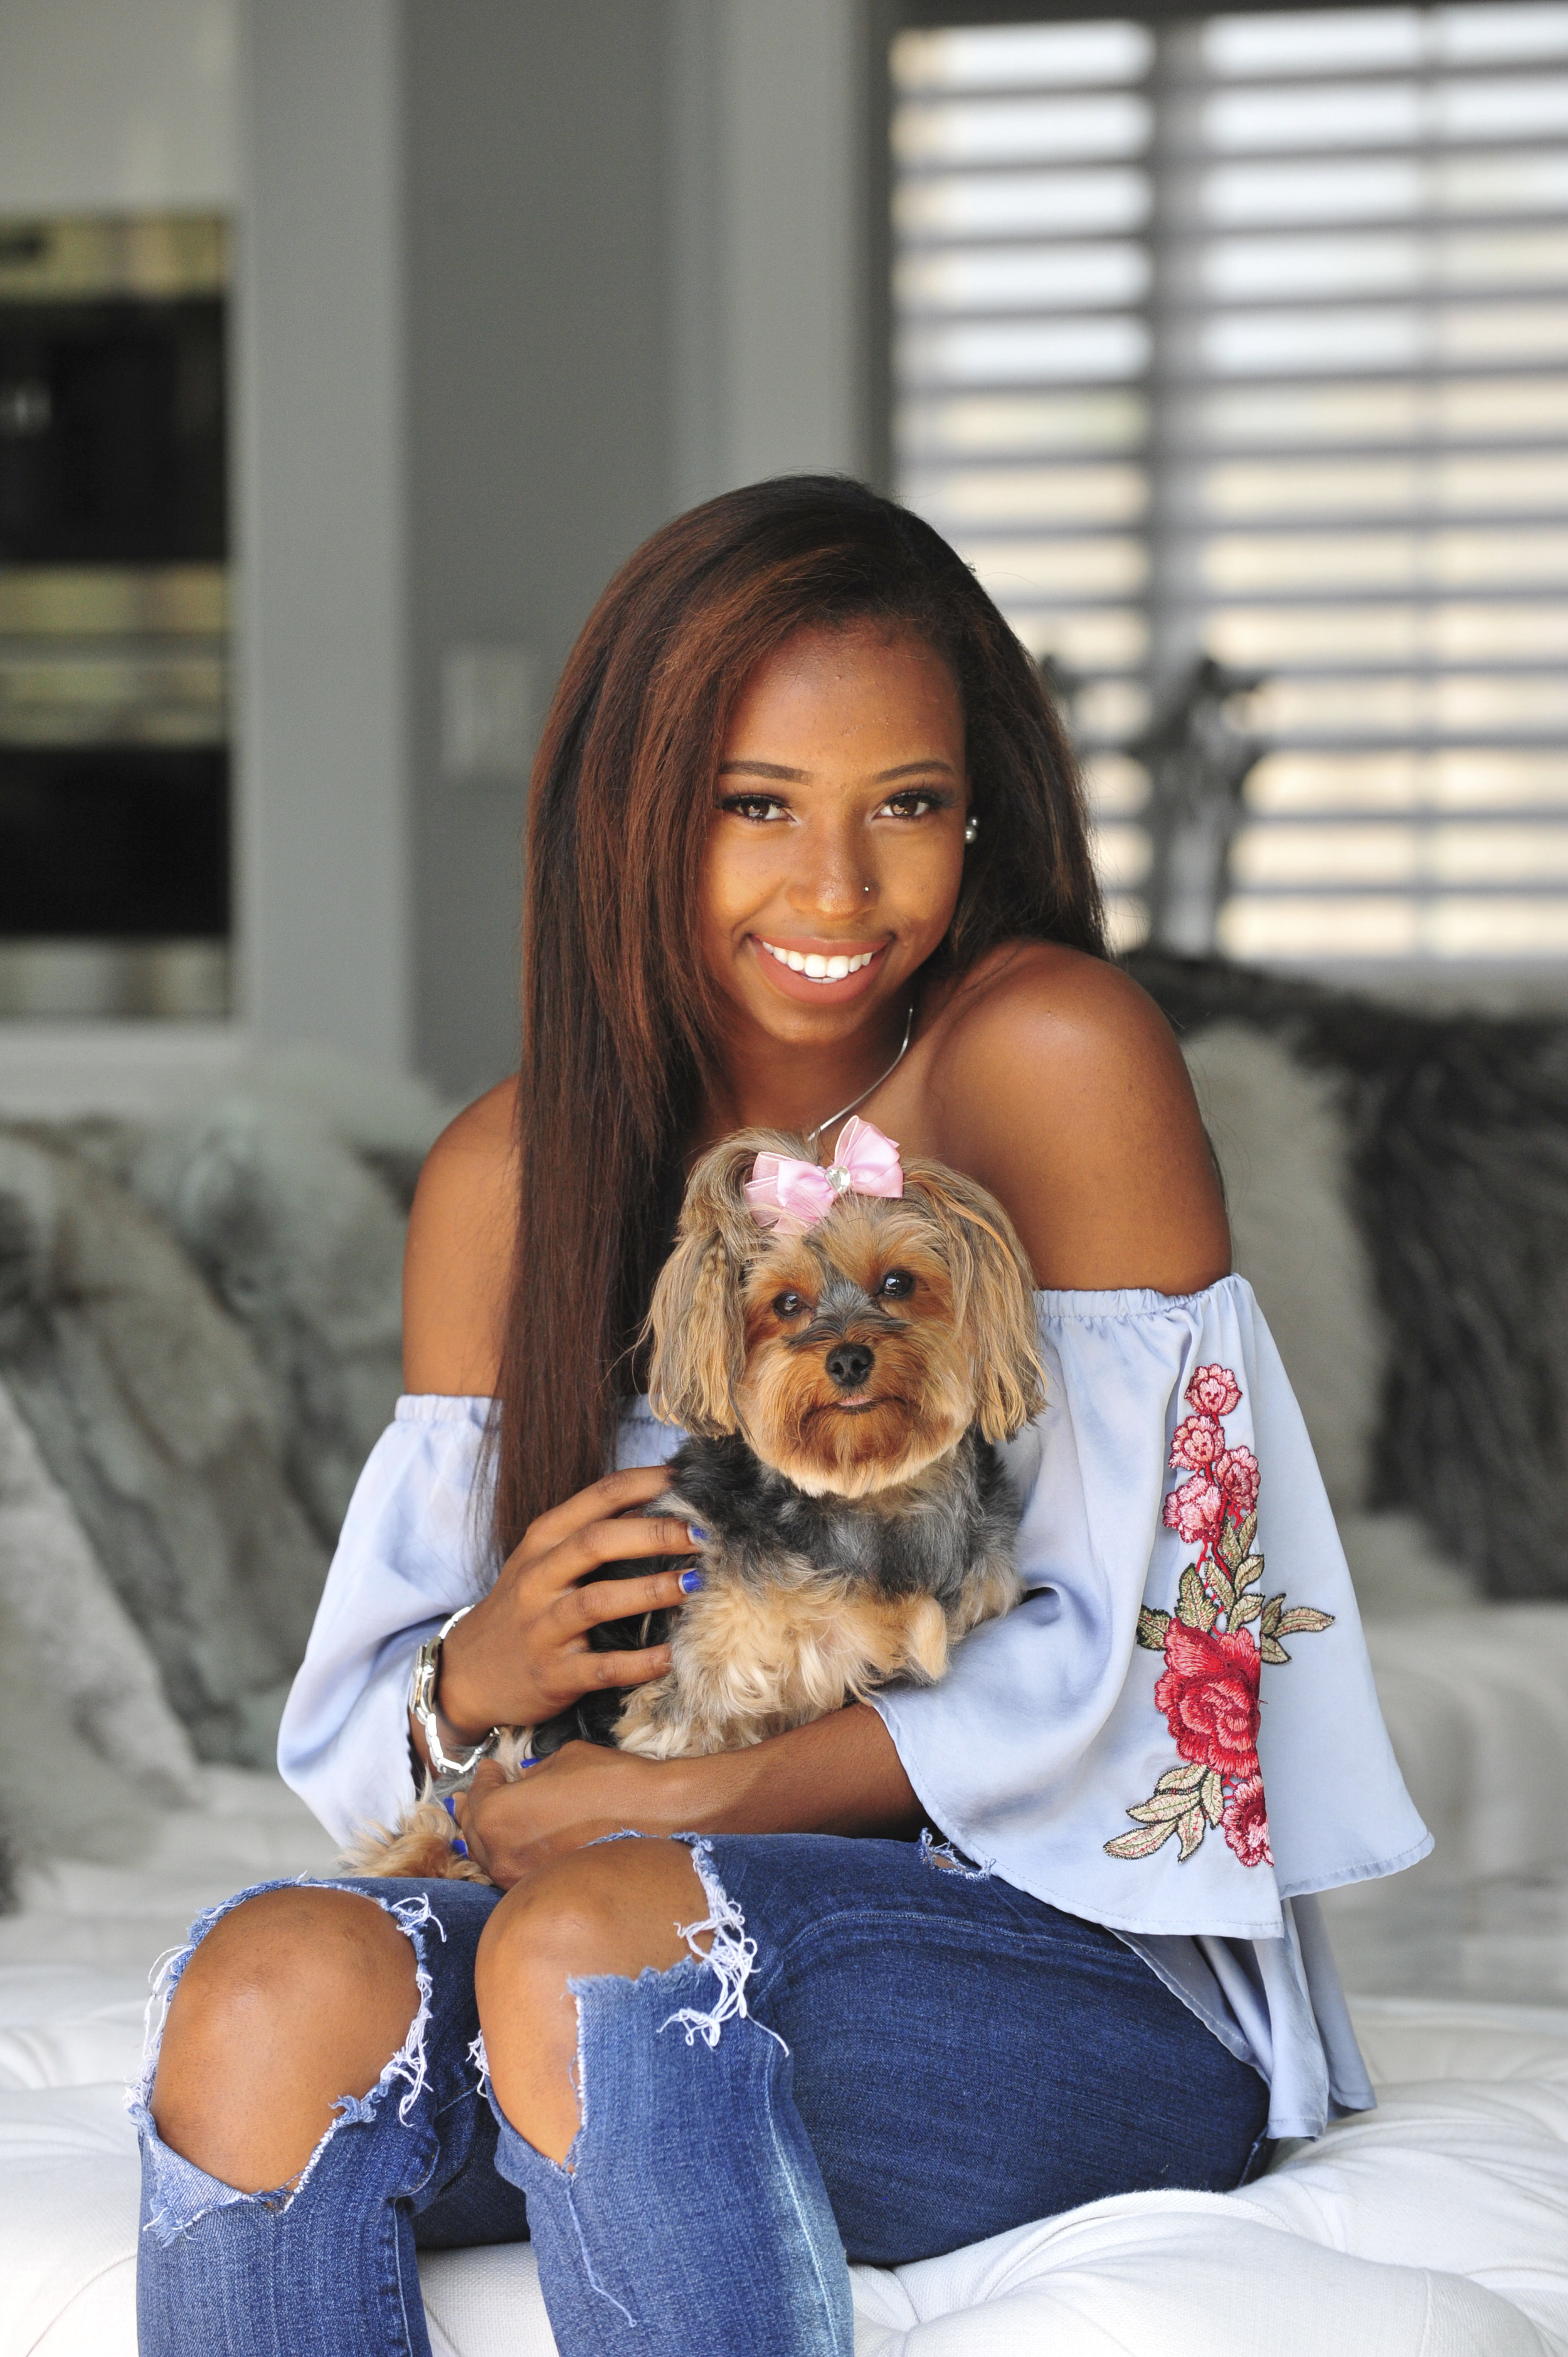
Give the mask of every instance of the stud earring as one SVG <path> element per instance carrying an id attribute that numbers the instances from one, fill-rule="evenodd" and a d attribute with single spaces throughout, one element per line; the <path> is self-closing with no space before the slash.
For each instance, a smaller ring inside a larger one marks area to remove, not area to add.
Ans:
<path id="1" fill-rule="evenodd" d="M 976 838 L 979 831 L 979 822 L 975 816 L 972 815 L 966 820 L 963 831 L 963 840 L 966 846 L 972 845 Z"/>

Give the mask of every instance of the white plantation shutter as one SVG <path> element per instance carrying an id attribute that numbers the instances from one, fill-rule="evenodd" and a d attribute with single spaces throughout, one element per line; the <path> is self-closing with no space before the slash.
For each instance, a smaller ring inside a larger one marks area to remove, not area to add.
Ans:
<path id="1" fill-rule="evenodd" d="M 902 33 L 894 44 L 896 446 L 899 491 L 963 551 L 1026 642 L 1079 678 L 1078 733 L 1090 756 L 1102 866 L 1121 939 L 1138 937 L 1145 776 L 1125 753 L 1157 690 L 1202 651 L 1269 676 L 1240 713 L 1273 748 L 1251 779 L 1221 940 L 1236 955 L 1288 959 L 1533 959 L 1568 953 L 1568 5 L 1484 0 L 1480 5 L 1218 15 L 1160 26 L 1114 18 Z"/>

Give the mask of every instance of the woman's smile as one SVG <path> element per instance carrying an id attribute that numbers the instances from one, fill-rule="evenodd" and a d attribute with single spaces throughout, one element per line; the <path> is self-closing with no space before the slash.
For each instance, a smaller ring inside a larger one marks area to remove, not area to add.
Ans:
<path id="1" fill-rule="evenodd" d="M 768 982 L 789 998 L 835 1005 L 853 1000 L 873 989 L 891 943 L 887 937 L 869 943 L 752 933 L 746 937 Z"/>

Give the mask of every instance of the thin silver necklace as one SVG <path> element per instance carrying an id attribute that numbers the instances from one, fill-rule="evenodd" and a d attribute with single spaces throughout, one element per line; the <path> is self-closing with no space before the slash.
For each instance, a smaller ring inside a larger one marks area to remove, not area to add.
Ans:
<path id="1" fill-rule="evenodd" d="M 891 1075 L 902 1060 L 910 1045 L 916 1005 L 912 999 L 907 1020 L 901 1046 L 892 1061 L 882 1074 L 845 1105 L 807 1134 L 807 1143 L 820 1162 L 821 1157 L 821 1141 L 824 1132 L 833 1128 L 870 1097 Z"/>

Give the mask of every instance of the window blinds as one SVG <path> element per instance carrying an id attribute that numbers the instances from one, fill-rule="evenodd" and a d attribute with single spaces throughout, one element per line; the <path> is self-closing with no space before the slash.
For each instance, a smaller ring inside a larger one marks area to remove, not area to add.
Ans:
<path id="1" fill-rule="evenodd" d="M 894 44 L 896 447 L 900 493 L 961 548 L 1026 642 L 1072 681 L 1116 933 L 1138 938 L 1146 777 L 1127 753 L 1157 694 L 1201 651 L 1267 675 L 1240 715 L 1271 746 L 1251 780 L 1221 944 L 1238 956 L 1293 959 L 1520 959 L 1568 953 L 1568 5 L 1491 0 L 1464 6 L 1219 15 L 1156 27 L 1122 18 L 904 33 Z"/>

